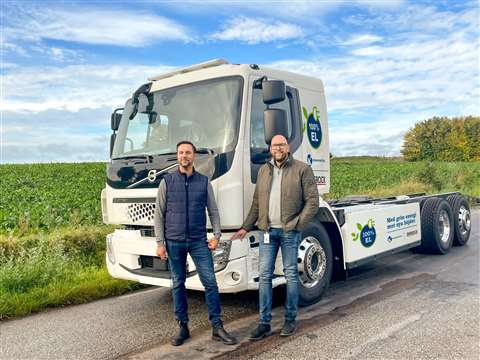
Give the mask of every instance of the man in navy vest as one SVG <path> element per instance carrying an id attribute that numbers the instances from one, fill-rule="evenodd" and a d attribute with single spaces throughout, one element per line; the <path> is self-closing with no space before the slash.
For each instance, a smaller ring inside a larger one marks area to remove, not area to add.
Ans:
<path id="1" fill-rule="evenodd" d="M 156 204 L 154 221 L 157 244 L 157 255 L 162 259 L 166 259 L 168 253 L 169 265 L 173 284 L 172 289 L 175 317 L 179 324 L 179 333 L 171 340 L 174 346 L 182 345 L 184 341 L 190 337 L 188 325 L 187 299 L 185 286 L 187 253 L 191 256 L 200 279 L 205 289 L 205 296 L 209 314 L 209 319 L 213 327 L 212 338 L 229 345 L 234 345 L 238 341 L 224 330 L 221 318 L 221 309 L 218 289 L 215 276 L 213 260 L 211 250 L 215 250 L 221 237 L 219 213 L 213 193 L 212 187 L 207 177 L 195 171 L 193 166 L 196 150 L 194 145 L 188 141 L 182 141 L 177 144 L 177 158 L 179 166 L 178 171 L 166 175 L 160 182 Z M 213 229 L 214 237 L 207 240 L 205 207 L 207 208 Z"/>

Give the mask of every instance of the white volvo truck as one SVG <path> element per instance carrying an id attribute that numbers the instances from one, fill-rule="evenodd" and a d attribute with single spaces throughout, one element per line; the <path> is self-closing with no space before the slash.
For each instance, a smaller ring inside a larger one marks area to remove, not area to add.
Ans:
<path id="1" fill-rule="evenodd" d="M 427 253 L 446 254 L 453 244 L 463 245 L 468 241 L 471 227 L 470 210 L 467 201 L 458 193 L 432 195 L 418 194 L 376 199 L 358 197 L 328 202 L 321 197 L 330 190 L 330 179 L 328 118 L 323 83 L 317 78 L 251 65 L 230 64 L 223 60 L 213 60 L 150 78 L 127 100 L 124 107 L 114 111 L 111 120 L 112 133 L 110 144 L 111 159 L 107 166 L 107 181 L 101 195 L 103 223 L 118 225 L 115 231 L 107 236 L 106 264 L 112 277 L 165 287 L 171 286 L 168 262 L 156 257 L 156 244 L 153 227 L 154 208 L 159 182 L 166 173 L 177 170 L 176 145 L 180 140 L 191 140 L 198 149 L 195 168 L 210 178 L 221 216 L 222 237 L 218 247 L 213 253 L 216 276 L 220 292 L 229 293 L 258 289 L 259 242 L 262 235 L 259 231 L 250 231 L 244 240 L 229 241 L 231 235 L 239 229 L 250 208 L 259 168 L 270 159 L 267 143 L 276 132 L 288 135 L 292 156 L 309 164 L 313 169 L 320 196 L 320 205 L 316 217 L 303 233 L 298 252 L 298 269 L 301 282 L 300 305 L 307 305 L 318 301 L 333 279 L 344 279 L 349 270 L 378 257 L 411 248 Z M 188 258 L 186 288 L 203 290 L 192 259 Z M 285 284 L 280 253 L 276 264 L 273 286 Z"/>

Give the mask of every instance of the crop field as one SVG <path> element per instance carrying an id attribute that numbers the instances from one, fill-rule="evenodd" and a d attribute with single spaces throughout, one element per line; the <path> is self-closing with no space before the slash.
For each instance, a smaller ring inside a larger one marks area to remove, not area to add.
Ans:
<path id="1" fill-rule="evenodd" d="M 0 320 L 39 311 L 46 308 L 86 302 L 107 296 L 118 295 L 145 286 L 141 284 L 111 278 L 105 267 L 105 237 L 114 227 L 101 223 L 100 193 L 105 183 L 106 163 L 81 163 L 77 164 L 55 163 L 44 164 L 0 165 Z M 362 157 L 331 159 L 331 192 L 324 196 L 329 199 L 337 199 L 353 194 L 378 197 L 422 192 L 431 193 L 459 191 L 471 197 L 480 197 L 480 163 L 458 163 L 438 162 L 434 163 L 406 162 L 399 159 Z"/>
<path id="2" fill-rule="evenodd" d="M 42 164 L 0 165 L 0 233 L 16 232 L 27 233 L 33 230 L 48 231 L 59 226 L 94 225 L 101 225 L 100 193 L 105 183 L 106 163 L 54 163 Z M 365 157 L 363 158 L 344 158 L 332 159 L 331 168 L 331 192 L 324 197 L 331 199 L 357 194 L 378 196 L 393 195 L 423 191 L 430 193 L 442 191 L 460 191 L 471 196 L 480 196 L 480 163 L 458 163 L 439 162 L 430 164 L 419 162 L 406 162 L 398 159 Z"/>
<path id="3" fill-rule="evenodd" d="M 106 163 L 53 163 L 51 164 L 30 164 L 0 165 L 1 176 L 0 181 L 0 232 L 22 229 L 34 229 L 47 230 L 64 225 L 87 225 L 101 224 L 100 192 L 105 185 Z"/>
<path id="4" fill-rule="evenodd" d="M 331 167 L 331 175 L 332 181 L 331 192 L 326 198 L 341 198 L 349 195 L 360 194 L 375 196 L 382 196 L 397 195 L 420 192 L 433 193 L 459 191 L 470 197 L 480 197 L 480 162 L 407 162 L 400 159 L 370 157 L 332 158 Z"/>

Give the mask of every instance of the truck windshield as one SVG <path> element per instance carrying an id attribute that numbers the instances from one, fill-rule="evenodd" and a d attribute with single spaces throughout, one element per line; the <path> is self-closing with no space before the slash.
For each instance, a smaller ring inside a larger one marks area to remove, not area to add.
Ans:
<path id="1" fill-rule="evenodd" d="M 229 77 L 204 81 L 158 91 L 148 94 L 148 107 L 139 111 L 132 103 L 132 99 L 127 100 L 113 149 L 112 158 L 122 158 L 140 155 L 157 155 L 176 154 L 176 144 L 183 140 L 189 140 L 198 148 L 206 148 L 211 149 L 216 153 L 223 153 L 233 150 L 236 144 L 240 118 L 243 80 L 239 77 Z"/>

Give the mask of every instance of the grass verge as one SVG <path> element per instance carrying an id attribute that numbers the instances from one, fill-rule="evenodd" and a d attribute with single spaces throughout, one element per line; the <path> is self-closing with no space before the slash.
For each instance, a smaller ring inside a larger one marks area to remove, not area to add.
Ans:
<path id="1" fill-rule="evenodd" d="M 105 226 L 89 227 L 65 228 L 57 230 L 50 234 L 32 234 L 22 237 L 0 236 L 0 320 L 28 314 L 52 307 L 84 303 L 107 296 L 118 295 L 143 287 L 142 284 L 112 278 L 107 272 L 104 260 L 105 252 L 105 235 L 111 231 L 111 227 Z"/>

